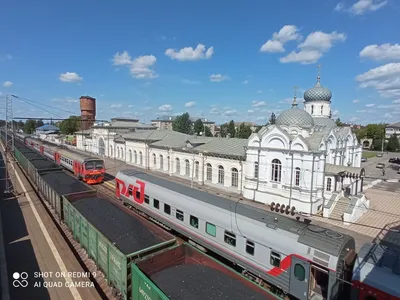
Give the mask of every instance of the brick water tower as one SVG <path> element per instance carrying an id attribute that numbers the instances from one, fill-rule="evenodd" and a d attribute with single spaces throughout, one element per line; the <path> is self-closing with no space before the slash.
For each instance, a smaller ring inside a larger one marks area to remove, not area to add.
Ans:
<path id="1" fill-rule="evenodd" d="M 80 99 L 81 121 L 82 119 L 81 126 L 81 130 L 86 130 L 93 126 L 96 115 L 96 99 L 92 97 L 88 96 L 81 96 Z"/>

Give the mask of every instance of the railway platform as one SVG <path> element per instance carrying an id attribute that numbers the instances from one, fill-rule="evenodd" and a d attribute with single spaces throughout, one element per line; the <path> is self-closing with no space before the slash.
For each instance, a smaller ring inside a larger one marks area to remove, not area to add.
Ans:
<path id="1" fill-rule="evenodd" d="M 13 193 L 5 194 L 5 167 L 3 151 L 0 156 L 0 261 L 1 269 L 0 276 L 1 280 L 0 291 L 2 300 L 39 299 L 44 300 L 49 299 L 66 300 L 103 299 L 97 291 L 86 272 L 79 263 L 77 259 L 31 186 L 17 166 L 9 166 L 10 178 L 13 184 Z M 1 150 L 5 149 L 0 146 Z"/>

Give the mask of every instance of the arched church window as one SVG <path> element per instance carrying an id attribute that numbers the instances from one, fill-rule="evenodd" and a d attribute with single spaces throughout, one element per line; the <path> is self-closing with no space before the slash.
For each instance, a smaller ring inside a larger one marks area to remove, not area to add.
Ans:
<path id="1" fill-rule="evenodd" d="M 219 166 L 218 169 L 218 183 L 220 184 L 224 184 L 224 168 L 223 166 Z"/>
<path id="2" fill-rule="evenodd" d="M 179 158 L 177 158 L 175 159 L 176 163 L 175 162 L 176 166 L 176 173 L 179 174 L 180 174 L 180 162 Z"/>
<path id="3" fill-rule="evenodd" d="M 321 116 L 323 113 L 323 105 L 321 105 Z"/>
<path id="4" fill-rule="evenodd" d="M 143 156 L 141 150 L 139 153 L 139 164 L 142 165 L 143 165 Z"/>
<path id="5" fill-rule="evenodd" d="M 156 155 L 157 154 L 153 153 L 153 163 L 155 169 L 156 167 Z"/>
<path id="6" fill-rule="evenodd" d="M 312 105 L 311 108 L 311 114 L 314 114 L 314 105 Z"/>
<path id="7" fill-rule="evenodd" d="M 137 152 L 138 151 L 134 150 L 134 162 L 136 165 L 137 161 Z"/>
<path id="8" fill-rule="evenodd" d="M 234 187 L 238 187 L 238 178 L 239 178 L 238 174 L 238 170 L 236 168 L 232 168 L 231 171 L 232 173 L 231 178 L 232 176 L 231 181 L 231 185 Z"/>
<path id="9" fill-rule="evenodd" d="M 190 177 L 190 163 L 188 159 L 186 159 L 185 162 L 185 175 L 189 177 Z"/>
<path id="10" fill-rule="evenodd" d="M 280 161 L 281 160 L 275 159 L 272 162 L 272 168 L 271 181 L 279 183 L 281 182 L 281 179 L 282 165 Z"/>
<path id="11" fill-rule="evenodd" d="M 296 186 L 300 186 L 300 169 L 298 166 L 295 170 L 295 184 Z"/>
<path id="12" fill-rule="evenodd" d="M 255 162 L 254 165 L 254 178 L 257 179 L 259 175 L 259 166 L 258 162 Z"/>
<path id="13" fill-rule="evenodd" d="M 210 163 L 207 163 L 206 168 L 206 180 L 208 181 L 212 181 L 212 167 Z"/>
<path id="14" fill-rule="evenodd" d="M 129 150 L 129 162 L 132 162 L 132 150 Z"/>
<path id="15" fill-rule="evenodd" d="M 332 185 L 332 179 L 330 178 L 327 179 L 327 184 L 326 189 L 327 191 L 331 191 Z"/>
<path id="16" fill-rule="evenodd" d="M 160 169 L 163 170 L 164 168 L 163 159 L 163 155 L 161 155 L 159 156 L 160 162 Z"/>
<path id="17" fill-rule="evenodd" d="M 199 176 L 199 163 L 197 160 L 195 163 L 195 177 L 198 181 L 200 179 Z"/>

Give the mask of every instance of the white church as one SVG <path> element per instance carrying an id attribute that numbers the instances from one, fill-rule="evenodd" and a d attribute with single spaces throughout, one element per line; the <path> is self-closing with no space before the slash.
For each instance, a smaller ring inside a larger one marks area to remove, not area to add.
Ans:
<path id="1" fill-rule="evenodd" d="M 321 213 L 325 216 L 334 216 L 348 222 L 357 220 L 363 212 L 356 208 L 370 206 L 363 193 L 363 180 L 365 171 L 361 167 L 362 148 L 350 127 L 337 127 L 331 116 L 331 90 L 322 86 L 318 75 L 316 85 L 304 93 L 304 109 L 299 108 L 295 96 L 292 106 L 277 117 L 275 124 L 264 126 L 258 133 L 254 133 L 247 139 L 192 136 L 168 130 L 157 130 L 133 120 L 116 118 L 109 124 L 96 124 L 89 130 L 77 133 L 77 148 L 102 156 L 113 158 L 134 166 L 190 180 L 193 185 L 207 185 L 227 193 L 270 205 L 271 209 L 285 213 L 294 211 L 307 215 Z"/>

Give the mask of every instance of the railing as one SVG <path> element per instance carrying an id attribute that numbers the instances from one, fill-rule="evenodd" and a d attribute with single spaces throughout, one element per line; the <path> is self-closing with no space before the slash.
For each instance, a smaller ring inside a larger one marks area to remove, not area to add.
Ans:
<path id="1" fill-rule="evenodd" d="M 343 216 L 343 220 L 347 226 L 349 223 L 353 223 L 355 222 L 369 209 L 370 201 L 364 194 L 358 194 L 360 195 L 350 197 L 350 201 L 349 201 L 347 209 L 344 212 Z"/>
<path id="2" fill-rule="evenodd" d="M 327 204 L 325 204 L 323 211 L 323 217 L 327 217 L 326 218 L 330 217 L 330 216 L 334 209 L 337 202 L 342 196 L 342 191 L 338 192 L 333 192 L 332 195 Z"/>

